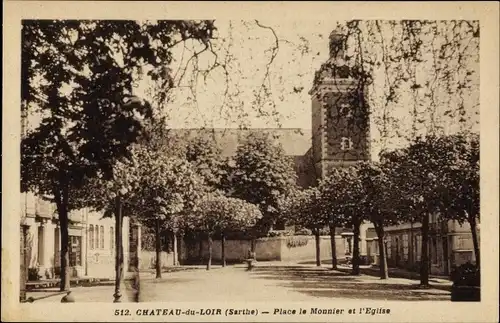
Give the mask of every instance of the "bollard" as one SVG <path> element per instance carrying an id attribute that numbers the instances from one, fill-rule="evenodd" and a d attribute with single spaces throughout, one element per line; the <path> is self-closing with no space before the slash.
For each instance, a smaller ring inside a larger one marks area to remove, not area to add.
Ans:
<path id="1" fill-rule="evenodd" d="M 113 303 L 121 303 L 121 299 L 122 295 L 121 295 L 120 291 L 116 291 L 113 295 L 114 299 Z"/>
<path id="2" fill-rule="evenodd" d="M 61 303 L 71 303 L 75 302 L 75 298 L 71 295 L 71 291 L 68 291 L 66 295 L 61 299 Z"/>

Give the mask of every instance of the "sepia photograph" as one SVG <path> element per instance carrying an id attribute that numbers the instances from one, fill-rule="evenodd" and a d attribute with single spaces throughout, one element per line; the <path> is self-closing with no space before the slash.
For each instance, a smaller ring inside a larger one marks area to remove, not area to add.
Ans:
<path id="1" fill-rule="evenodd" d="M 392 320 L 399 306 L 415 306 L 411 320 L 418 320 L 420 306 L 453 310 L 467 306 L 486 306 L 485 299 L 497 304 L 498 296 L 484 294 L 485 284 L 498 286 L 498 278 L 485 280 L 485 273 L 498 272 L 498 262 L 487 249 L 498 243 L 498 202 L 498 168 L 484 152 L 498 150 L 498 137 L 485 146 L 484 119 L 498 118 L 498 100 L 483 108 L 483 76 L 492 74 L 483 68 L 484 27 L 480 19 L 455 19 L 359 18 L 354 15 L 328 19 L 294 16 L 279 19 L 261 15 L 200 19 L 135 15 L 131 13 L 122 17 L 100 18 L 20 17 L 17 31 L 19 67 L 11 91 L 17 105 L 3 105 L 3 113 L 14 109 L 19 132 L 12 145 L 19 154 L 16 168 L 2 169 L 19 182 L 10 188 L 17 209 L 9 208 L 9 241 L 16 241 L 8 277 L 18 312 L 9 319 L 20 320 L 25 307 L 38 322 L 48 319 L 32 312 L 34 308 L 81 308 L 79 320 L 89 319 L 83 313 L 99 311 L 99 304 L 108 303 L 101 320 L 172 320 L 343 321 Z M 484 212 L 485 170 L 491 171 L 489 186 L 489 208 Z M 493 59 L 498 59 L 498 38 L 493 43 Z M 474 319 L 483 322 L 480 309 Z"/>

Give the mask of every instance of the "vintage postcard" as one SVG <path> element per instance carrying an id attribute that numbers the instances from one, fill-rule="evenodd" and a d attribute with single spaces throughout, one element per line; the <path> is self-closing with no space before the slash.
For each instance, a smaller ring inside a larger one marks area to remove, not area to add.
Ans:
<path id="1" fill-rule="evenodd" d="M 3 72 L 2 321 L 53 322 L 57 321 L 286 322 L 498 322 L 498 232 L 499 4 L 492 2 L 311 2 L 5 1 L 3 20 Z"/>

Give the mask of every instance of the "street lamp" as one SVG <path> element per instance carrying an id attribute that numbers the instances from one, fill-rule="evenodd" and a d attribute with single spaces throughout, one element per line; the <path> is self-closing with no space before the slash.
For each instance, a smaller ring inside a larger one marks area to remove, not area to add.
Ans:
<path id="1" fill-rule="evenodd" d="M 123 188 L 119 190 L 119 191 L 115 199 L 115 224 L 116 228 L 115 235 L 115 244 L 116 248 L 115 267 L 116 272 L 115 283 L 114 303 L 120 303 L 122 295 L 121 290 L 121 285 L 123 278 L 123 260 L 122 225 L 122 205 L 121 200 L 122 196 L 128 192 Z"/>

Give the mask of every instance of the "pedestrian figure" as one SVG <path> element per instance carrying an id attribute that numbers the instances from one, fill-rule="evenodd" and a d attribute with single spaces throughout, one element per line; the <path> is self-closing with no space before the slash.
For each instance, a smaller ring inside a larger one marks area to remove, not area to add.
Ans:
<path id="1" fill-rule="evenodd" d="M 255 264 L 256 260 L 256 253 L 249 249 L 248 252 L 247 261 L 246 259 L 247 265 L 247 271 L 248 271 L 252 270 Z"/>

